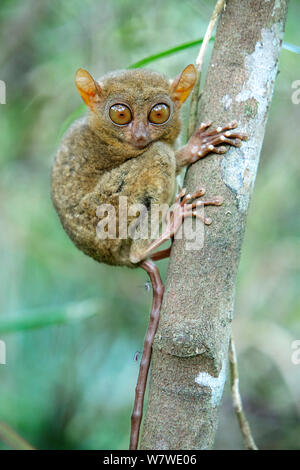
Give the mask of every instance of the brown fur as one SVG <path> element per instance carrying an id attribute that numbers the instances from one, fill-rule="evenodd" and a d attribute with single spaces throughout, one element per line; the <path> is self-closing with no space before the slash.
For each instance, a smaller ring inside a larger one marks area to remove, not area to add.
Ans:
<path id="1" fill-rule="evenodd" d="M 141 203 L 149 206 L 151 202 L 170 205 L 175 188 L 175 174 L 182 166 L 179 152 L 177 162 L 173 145 L 180 131 L 180 123 L 179 114 L 181 103 L 185 100 L 193 86 L 195 79 L 194 66 L 189 66 L 170 84 L 168 79 L 157 73 L 144 69 L 117 72 L 106 75 L 96 83 L 86 71 L 81 69 L 77 72 L 76 84 L 84 100 L 90 108 L 89 114 L 84 118 L 75 122 L 66 133 L 62 140 L 55 159 L 52 175 L 52 199 L 63 226 L 71 239 L 79 249 L 99 262 L 115 265 L 138 266 L 130 261 L 131 254 L 144 252 L 152 240 L 112 239 L 101 240 L 97 237 L 96 228 L 99 218 L 96 214 L 99 204 L 108 203 L 115 207 L 118 222 L 118 212 L 119 196 L 127 196 L 128 204 Z M 108 112 L 111 105 L 122 102 L 132 109 L 133 119 L 129 125 L 118 126 L 111 121 Z M 168 104 L 171 111 L 170 119 L 162 125 L 153 125 L 148 120 L 148 115 L 153 105 L 162 102 Z M 138 141 L 136 128 L 142 123 L 144 131 L 144 146 Z M 127 222 L 132 222 L 132 216 Z"/>

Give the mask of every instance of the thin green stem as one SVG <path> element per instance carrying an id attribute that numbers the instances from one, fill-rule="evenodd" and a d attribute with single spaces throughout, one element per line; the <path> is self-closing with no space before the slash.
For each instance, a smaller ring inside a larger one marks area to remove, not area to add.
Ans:
<path id="1" fill-rule="evenodd" d="M 35 450 L 33 446 L 31 445 L 20 436 L 9 426 L 3 422 L 0 421 L 0 440 L 6 443 L 11 449 L 16 450 Z"/>
<path id="2" fill-rule="evenodd" d="M 184 43 L 180 45 L 174 47 L 149 56 L 133 64 L 128 67 L 130 69 L 143 67 L 143 66 L 162 58 L 169 56 L 186 49 L 200 45 L 203 43 L 204 38 L 200 38 L 200 39 Z M 211 36 L 210 41 L 212 41 L 215 39 Z"/>
<path id="3" fill-rule="evenodd" d="M 233 405 L 237 418 L 244 442 L 245 448 L 248 450 L 258 450 L 255 442 L 251 432 L 250 426 L 246 418 L 243 408 L 242 401 L 239 388 L 239 375 L 238 370 L 237 357 L 234 343 L 232 335 L 230 339 L 229 350 L 229 358 L 230 370 L 231 386 L 233 402 Z"/>
<path id="4" fill-rule="evenodd" d="M 40 328 L 53 325 L 66 324 L 74 321 L 86 319 L 87 318 L 99 314 L 105 310 L 104 304 L 99 305 L 98 301 L 88 300 L 87 301 L 75 303 L 71 303 L 61 307 L 47 308 L 43 311 L 40 309 L 35 313 L 30 312 L 26 314 L 26 312 L 19 316 L 15 316 L 4 318 L 0 320 L 0 334 L 14 333 L 15 332 Z"/>
<path id="5" fill-rule="evenodd" d="M 201 77 L 202 68 L 205 54 L 208 44 L 212 39 L 212 33 L 215 26 L 217 20 L 225 4 L 225 0 L 218 0 L 214 10 L 201 45 L 200 51 L 196 60 L 196 64 L 197 78 L 194 87 L 191 99 L 189 120 L 188 127 L 188 138 L 194 133 L 197 121 L 198 112 L 199 96 Z"/>

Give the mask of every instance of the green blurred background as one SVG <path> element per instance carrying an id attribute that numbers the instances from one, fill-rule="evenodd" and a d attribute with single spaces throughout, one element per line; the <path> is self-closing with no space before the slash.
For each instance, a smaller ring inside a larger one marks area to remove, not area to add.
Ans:
<path id="1" fill-rule="evenodd" d="M 60 0 L 0 0 L 0 79 L 7 83 L 7 104 L 0 106 L 0 143 L 0 338 L 6 342 L 8 364 L 0 366 L 0 421 L 10 425 L 34 446 L 41 449 L 126 449 L 128 445 L 130 416 L 138 370 L 135 352 L 141 350 L 151 302 L 151 293 L 145 287 L 146 277 L 142 270 L 119 269 L 98 264 L 77 250 L 64 233 L 51 203 L 49 185 L 51 163 L 60 138 L 64 121 L 82 103 L 74 85 L 74 74 L 77 68 L 85 67 L 97 77 L 113 69 L 125 68 L 136 61 L 167 48 L 203 37 L 215 1 L 135 0 L 75 0 L 67 2 Z M 300 79 L 300 56 L 283 49 L 254 195 L 252 199 L 238 279 L 234 329 L 239 356 L 242 392 L 245 406 L 258 447 L 272 449 L 300 449 L 300 366 L 291 362 L 291 342 L 300 338 L 299 311 L 299 145 L 300 105 L 291 103 L 292 82 Z M 238 449 L 243 447 L 231 404 L 231 397 L 227 386 L 221 409 L 216 449 Z M 198 46 L 151 64 L 152 68 L 174 77 L 186 64 L 194 61 Z M 285 41 L 300 45 L 300 1 L 291 0 L 286 30 Z M 167 264 L 162 262 L 162 271 L 165 276 Z M 3 441 L 0 448 L 10 448 Z M 42 328 L 31 328 L 52 323 Z"/>

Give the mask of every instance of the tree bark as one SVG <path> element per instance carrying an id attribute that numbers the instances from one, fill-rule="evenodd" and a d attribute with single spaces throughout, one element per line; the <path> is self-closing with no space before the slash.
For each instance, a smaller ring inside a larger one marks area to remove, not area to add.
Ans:
<path id="1" fill-rule="evenodd" d="M 234 120 L 238 120 L 238 130 L 248 134 L 249 140 L 238 149 L 232 148 L 223 156 L 213 154 L 191 166 L 187 172 L 184 185 L 190 194 L 202 186 L 207 189 L 207 197 L 219 195 L 225 199 L 221 207 L 207 208 L 206 215 L 212 218 L 213 223 L 204 229 L 203 247 L 196 251 L 187 251 L 185 240 L 175 240 L 171 254 L 160 321 L 153 348 L 153 358 L 148 405 L 141 442 L 141 449 L 208 449 L 213 446 L 218 420 L 218 411 L 227 374 L 227 358 L 233 311 L 236 278 L 250 197 L 252 193 L 264 135 L 266 122 L 275 82 L 287 10 L 288 0 L 228 0 L 226 8 L 222 14 L 218 25 L 214 48 L 201 100 L 199 122 L 210 119 L 218 126 Z"/>

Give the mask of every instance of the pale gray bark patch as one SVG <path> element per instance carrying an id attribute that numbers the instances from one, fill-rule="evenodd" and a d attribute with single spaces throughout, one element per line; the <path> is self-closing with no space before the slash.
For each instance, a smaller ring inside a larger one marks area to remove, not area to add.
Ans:
<path id="1" fill-rule="evenodd" d="M 262 139 L 253 138 L 259 133 L 263 134 L 266 115 L 273 91 L 273 87 L 277 72 L 278 49 L 282 43 L 283 35 L 283 27 L 282 23 L 275 23 L 271 29 L 263 28 L 261 34 L 261 40 L 256 42 L 255 49 L 251 54 L 247 54 L 245 58 L 245 68 L 246 80 L 240 92 L 236 95 L 235 100 L 240 103 L 244 103 L 244 112 L 246 116 L 251 118 L 250 121 L 240 124 L 238 129 L 249 134 L 249 140 L 243 144 L 241 149 L 237 150 L 222 160 L 221 166 L 222 178 L 227 187 L 233 191 L 236 197 L 238 210 L 243 213 L 247 211 L 250 197 L 256 176 L 258 164 L 257 154 L 261 152 Z"/>
<path id="2" fill-rule="evenodd" d="M 209 388 L 211 393 L 210 400 L 211 406 L 215 407 L 219 405 L 222 398 L 224 388 L 226 380 L 227 358 L 223 360 L 221 371 L 220 370 L 219 376 L 215 377 L 206 372 L 199 372 L 194 381 L 201 386 Z"/>
<path id="3" fill-rule="evenodd" d="M 228 94 L 224 96 L 221 100 L 221 101 L 224 105 L 224 110 L 226 111 L 230 108 L 232 101 L 232 99 Z"/>

